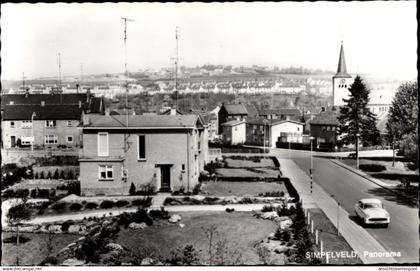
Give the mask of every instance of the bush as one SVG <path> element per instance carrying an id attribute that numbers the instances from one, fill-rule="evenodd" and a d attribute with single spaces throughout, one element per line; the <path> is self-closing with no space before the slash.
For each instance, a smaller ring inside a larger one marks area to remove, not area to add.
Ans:
<path id="1" fill-rule="evenodd" d="M 32 198 L 36 198 L 37 196 L 37 189 L 32 189 L 30 193 L 30 197 Z"/>
<path id="2" fill-rule="evenodd" d="M 248 197 L 246 197 L 242 198 L 239 202 L 241 204 L 252 204 L 253 202 L 253 200 L 252 199 Z"/>
<path id="3" fill-rule="evenodd" d="M 279 227 L 276 231 L 275 234 L 275 238 L 283 242 L 289 242 L 291 238 L 291 234 L 289 230 L 284 230 Z"/>
<path id="4" fill-rule="evenodd" d="M 60 178 L 61 179 L 65 179 L 65 174 L 63 169 L 60 173 L 59 179 Z"/>
<path id="5" fill-rule="evenodd" d="M 44 173 L 42 170 L 39 175 L 39 179 L 45 179 Z"/>
<path id="6" fill-rule="evenodd" d="M 275 210 L 275 208 L 271 205 L 264 205 L 261 211 L 264 212 L 271 212 Z"/>
<path id="7" fill-rule="evenodd" d="M 49 256 L 45 258 L 40 264 L 41 266 L 50 265 L 57 265 L 58 263 L 58 259 L 54 256 Z"/>
<path id="8" fill-rule="evenodd" d="M 182 248 L 178 248 L 176 251 L 172 251 L 171 256 L 171 258 L 167 260 L 170 263 L 174 265 L 184 265 L 182 266 L 188 265 L 192 265 L 199 264 L 199 251 L 198 251 L 191 245 L 186 245 L 186 246 Z"/>
<path id="9" fill-rule="evenodd" d="M 136 188 L 133 182 L 131 182 L 131 185 L 129 190 L 129 194 L 132 195 L 136 195 Z"/>
<path id="10" fill-rule="evenodd" d="M 132 205 L 135 206 L 142 206 L 147 207 L 151 205 L 152 198 L 150 197 L 145 197 L 147 198 L 140 199 L 136 199 L 132 201 Z"/>
<path id="11" fill-rule="evenodd" d="M 68 220 L 64 222 L 61 225 L 61 229 L 63 232 L 67 232 L 70 226 L 73 225 L 74 225 L 74 221 L 70 220 Z"/>
<path id="12" fill-rule="evenodd" d="M 59 179 L 59 171 L 60 170 L 56 169 L 53 176 L 53 179 Z"/>
<path id="13" fill-rule="evenodd" d="M 12 197 L 21 198 L 25 198 L 29 196 L 29 190 L 27 189 L 20 189 L 14 190 L 12 189 L 8 189 L 3 192 L 3 197 L 8 198 Z"/>
<path id="14" fill-rule="evenodd" d="M 263 197 L 283 197 L 285 195 L 284 191 L 268 191 L 270 192 L 261 193 L 260 192 L 258 196 Z"/>
<path id="15" fill-rule="evenodd" d="M 137 223 L 141 223 L 143 222 L 150 226 L 154 223 L 153 222 L 152 218 L 148 215 L 146 210 L 141 208 L 139 208 L 133 216 L 133 221 Z"/>
<path id="16" fill-rule="evenodd" d="M 118 221 L 116 222 L 120 225 L 124 225 L 126 228 L 133 220 L 133 215 L 132 213 L 128 213 L 124 212 L 125 213 L 121 213 L 118 217 Z"/>
<path id="17" fill-rule="evenodd" d="M 52 209 L 56 211 L 60 211 L 64 209 L 66 205 L 66 202 L 58 202 L 54 203 L 51 207 Z"/>
<path id="18" fill-rule="evenodd" d="M 98 206 L 98 204 L 94 202 L 88 202 L 85 206 L 86 209 L 96 209 Z"/>
<path id="19" fill-rule="evenodd" d="M 50 193 L 49 190 L 50 189 L 38 189 L 38 193 L 37 197 L 42 198 L 49 198 Z"/>
<path id="20" fill-rule="evenodd" d="M 74 179 L 74 174 L 72 170 L 69 170 L 67 175 L 67 179 L 70 180 Z"/>
<path id="21" fill-rule="evenodd" d="M 195 185 L 192 192 L 193 195 L 198 195 L 200 193 L 201 189 L 201 183 L 199 183 Z"/>
<path id="22" fill-rule="evenodd" d="M 34 177 L 35 179 L 39 179 L 39 175 L 38 172 L 36 172 Z"/>
<path id="23" fill-rule="evenodd" d="M 299 202 L 300 200 L 299 194 L 298 193 L 294 186 L 292 184 L 289 178 L 281 177 L 279 179 L 280 182 L 284 182 L 286 188 L 290 196 L 294 198 L 293 202 Z"/>
<path id="24" fill-rule="evenodd" d="M 163 206 L 160 210 L 150 210 L 149 213 L 150 217 L 152 217 L 154 219 L 168 219 L 170 216 L 168 211 L 164 210 Z"/>
<path id="25" fill-rule="evenodd" d="M 129 203 L 128 201 L 124 200 L 119 200 L 116 202 L 116 206 L 119 207 L 123 207 L 128 205 Z"/>
<path id="26" fill-rule="evenodd" d="M 139 190 L 136 191 L 136 195 L 152 195 L 156 194 L 155 189 L 156 191 L 156 188 L 154 184 L 154 182 L 150 181 L 152 182 L 150 182 L 146 184 L 141 185 Z"/>
<path id="27" fill-rule="evenodd" d="M 52 174 L 49 170 L 46 177 L 47 179 L 51 179 L 52 178 Z"/>
<path id="28" fill-rule="evenodd" d="M 108 209 L 114 207 L 115 203 L 112 201 L 108 200 L 104 200 L 100 205 L 100 208 L 103 209 Z"/>
<path id="29" fill-rule="evenodd" d="M 75 211 L 79 211 L 82 207 L 83 206 L 79 203 L 75 203 L 71 204 L 69 208 L 71 209 L 69 210 Z"/>
<path id="30" fill-rule="evenodd" d="M 364 171 L 371 172 L 381 172 L 386 170 L 386 167 L 382 165 L 378 164 L 361 164 L 363 165 L 359 165 L 359 169 Z"/>

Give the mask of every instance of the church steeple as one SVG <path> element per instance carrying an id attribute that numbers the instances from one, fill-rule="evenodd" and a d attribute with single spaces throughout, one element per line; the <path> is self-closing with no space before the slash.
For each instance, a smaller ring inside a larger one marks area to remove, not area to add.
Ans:
<path id="1" fill-rule="evenodd" d="M 336 75 L 334 76 L 337 77 L 351 77 L 347 72 L 345 60 L 344 53 L 343 42 L 341 42 L 341 46 L 340 50 L 339 61 Z"/>

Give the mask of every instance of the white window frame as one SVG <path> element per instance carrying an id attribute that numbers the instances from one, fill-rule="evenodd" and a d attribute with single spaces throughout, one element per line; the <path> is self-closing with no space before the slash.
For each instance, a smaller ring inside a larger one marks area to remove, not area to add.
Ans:
<path id="1" fill-rule="evenodd" d="M 66 138 L 66 142 L 69 143 L 74 143 L 74 136 L 72 135 L 67 135 Z M 71 138 L 71 141 L 67 140 L 70 138 Z"/>
<path id="2" fill-rule="evenodd" d="M 114 179 L 113 166 L 111 165 L 99 165 L 98 168 L 98 180 L 103 181 L 113 181 Z M 105 172 L 105 178 L 102 178 L 101 173 L 104 172 Z M 112 177 L 108 177 L 108 172 L 111 172 Z"/>
<path id="3" fill-rule="evenodd" d="M 72 127 L 73 125 L 72 120 L 68 120 L 67 123 L 67 127 Z"/>
<path id="4" fill-rule="evenodd" d="M 44 138 L 44 143 L 47 145 L 53 145 L 58 144 L 58 135 L 52 134 L 47 134 L 49 135 L 45 135 Z M 53 142 L 55 143 L 50 143 L 51 140 L 55 141 Z M 50 138 L 52 137 L 53 139 Z"/>
<path id="5" fill-rule="evenodd" d="M 108 132 L 101 132 L 97 133 L 97 151 L 98 156 L 102 156 L 101 157 L 105 156 L 109 156 L 109 136 Z M 101 135 L 106 135 L 106 151 L 102 152 L 100 152 L 100 136 L 103 136 Z"/>
<path id="6" fill-rule="evenodd" d="M 21 123 L 21 128 L 28 129 L 28 128 L 32 128 L 33 126 L 32 121 L 30 120 L 23 120 Z"/>
<path id="7" fill-rule="evenodd" d="M 140 134 L 138 135 L 137 136 L 137 159 L 140 161 L 145 161 L 147 156 L 146 153 L 146 136 L 144 134 Z M 144 156 L 146 157 L 140 157 L 140 140 L 139 140 L 141 136 L 144 137 Z"/>
<path id="8" fill-rule="evenodd" d="M 50 128 L 55 128 L 57 123 L 56 124 L 56 120 L 46 120 L 45 123 L 45 127 Z M 53 125 L 50 125 L 51 122 Z"/>

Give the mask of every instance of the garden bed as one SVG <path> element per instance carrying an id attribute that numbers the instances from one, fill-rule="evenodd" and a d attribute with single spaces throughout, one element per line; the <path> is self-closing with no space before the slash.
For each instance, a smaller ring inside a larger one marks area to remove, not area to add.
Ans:
<path id="1" fill-rule="evenodd" d="M 202 183 L 201 189 L 203 193 L 209 196 L 261 196 L 267 192 L 279 191 L 279 192 L 283 191 L 287 195 L 287 190 L 283 183 L 279 182 L 234 182 L 225 181 L 221 182 L 206 182 Z"/>
<path id="2" fill-rule="evenodd" d="M 197 196 L 188 196 L 180 197 L 182 196 L 172 197 L 167 197 L 164 202 L 164 205 L 168 206 L 181 205 L 217 205 L 238 204 L 250 204 L 273 203 L 282 203 L 286 201 L 286 197 L 238 197 L 234 196 L 226 197 L 206 197 L 199 195 Z"/>

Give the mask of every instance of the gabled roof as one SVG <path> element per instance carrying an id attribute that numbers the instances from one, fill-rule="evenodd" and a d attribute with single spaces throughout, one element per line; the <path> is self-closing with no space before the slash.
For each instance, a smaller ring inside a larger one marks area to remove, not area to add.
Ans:
<path id="1" fill-rule="evenodd" d="M 299 109 L 295 108 L 282 108 L 278 109 L 267 109 L 259 110 L 259 114 L 260 116 L 264 116 L 269 114 L 282 115 L 301 115 L 301 113 Z"/>
<path id="2" fill-rule="evenodd" d="M 47 105 L 43 106 L 39 105 L 22 105 L 18 106 L 12 105 L 5 105 L 3 109 L 4 109 L 2 116 L 3 120 L 31 120 L 32 115 L 35 111 L 36 117 L 35 115 L 34 120 L 80 120 L 82 115 L 83 109 L 73 105 Z"/>
<path id="3" fill-rule="evenodd" d="M 246 124 L 257 125 L 264 125 L 265 122 L 268 125 L 272 126 L 280 124 L 289 122 L 304 125 L 300 121 L 292 120 L 270 119 L 258 118 L 254 118 L 256 119 L 250 119 L 246 121 L 248 123 Z"/>
<path id="4" fill-rule="evenodd" d="M 343 43 L 341 43 L 340 53 L 339 57 L 339 61 L 338 65 L 337 72 L 334 77 L 338 77 L 343 78 L 341 77 L 347 78 L 351 78 L 351 77 L 347 72 L 345 60 L 344 53 Z"/>
<path id="5" fill-rule="evenodd" d="M 228 114 L 231 115 L 248 115 L 248 112 L 246 108 L 243 104 L 225 104 L 223 106 Z"/>
<path id="6" fill-rule="evenodd" d="M 340 124 L 337 118 L 337 114 L 336 111 L 323 111 L 325 112 L 320 112 L 320 113 L 316 115 L 314 119 L 310 121 L 310 124 L 321 125 L 333 125 L 337 126 Z"/>
<path id="7" fill-rule="evenodd" d="M 168 128 L 195 128 L 200 127 L 203 125 L 199 117 L 195 115 L 128 115 L 128 128 L 147 128 L 151 129 Z M 84 126 L 85 129 L 122 129 L 126 129 L 127 128 L 126 124 L 127 116 L 118 115 L 112 116 L 95 115 L 91 115 L 89 118 L 89 123 Z"/>
<path id="8" fill-rule="evenodd" d="M 236 126 L 241 124 L 245 124 L 245 121 L 243 120 L 232 120 L 221 124 L 221 126 Z"/>
<path id="9" fill-rule="evenodd" d="M 246 109 L 246 110 L 248 113 L 248 117 L 256 117 L 258 114 L 258 110 L 253 106 L 255 105 L 250 104 L 246 104 L 244 105 Z"/>

